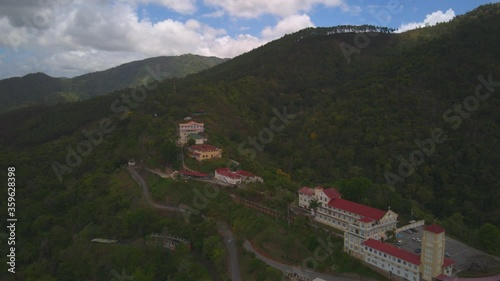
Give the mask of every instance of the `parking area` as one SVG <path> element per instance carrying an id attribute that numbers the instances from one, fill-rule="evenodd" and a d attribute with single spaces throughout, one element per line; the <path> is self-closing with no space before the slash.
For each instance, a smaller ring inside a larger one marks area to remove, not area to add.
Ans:
<path id="1" fill-rule="evenodd" d="M 445 250 L 449 255 L 450 258 L 456 261 L 455 268 L 457 272 L 466 271 L 484 271 L 490 268 L 500 267 L 500 258 L 491 256 L 485 253 L 447 236 Z M 397 239 L 403 241 L 403 245 L 395 245 L 398 247 L 414 253 L 421 248 L 421 243 L 412 239 L 415 238 L 422 239 L 422 226 L 415 228 L 418 232 L 411 233 L 404 231 L 398 234 Z"/>

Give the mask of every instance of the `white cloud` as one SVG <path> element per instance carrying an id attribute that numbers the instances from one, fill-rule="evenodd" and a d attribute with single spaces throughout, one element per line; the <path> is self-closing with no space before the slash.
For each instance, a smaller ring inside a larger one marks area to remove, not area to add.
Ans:
<path id="1" fill-rule="evenodd" d="M 222 10 L 217 10 L 217 11 L 210 13 L 209 13 L 202 15 L 203 17 L 210 18 L 220 18 L 224 16 L 225 14 L 226 13 Z"/>
<path id="2" fill-rule="evenodd" d="M 403 24 L 402 24 L 396 32 L 398 33 L 403 32 L 421 27 L 432 26 L 442 22 L 447 22 L 451 20 L 455 17 L 455 12 L 450 8 L 444 13 L 440 10 L 437 11 L 427 15 L 426 16 L 423 22 L 414 22 Z"/>
<path id="3" fill-rule="evenodd" d="M 84 73 L 106 69 L 127 62 L 162 55 L 177 55 L 190 53 L 208 56 L 233 57 L 249 51 L 285 34 L 314 25 L 307 14 L 292 14 L 281 19 L 275 25 L 264 28 L 259 35 L 251 35 L 241 31 L 235 35 L 228 35 L 226 30 L 210 26 L 201 21 L 202 18 L 181 20 L 165 19 L 158 22 L 151 22 L 147 17 L 141 19 L 138 14 L 143 14 L 142 9 L 137 9 L 134 0 L 122 0 L 111 5 L 106 3 L 98 5 L 85 1 L 75 0 L 54 10 L 49 22 L 43 30 L 23 25 L 16 25 L 6 16 L 0 16 L 0 49 L 4 51 L 3 64 L 10 66 L 0 68 L 0 79 L 12 76 L 24 75 L 28 73 L 41 71 L 53 76 L 63 76 L 70 77 Z"/>
<path id="4" fill-rule="evenodd" d="M 361 7 L 356 5 L 352 5 L 352 6 L 345 3 L 344 3 L 340 5 L 342 12 L 351 14 L 352 15 L 358 15 L 362 12 L 362 8 Z"/>
<path id="5" fill-rule="evenodd" d="M 132 3 L 136 5 L 140 3 L 145 4 L 156 4 L 165 7 L 174 11 L 181 14 L 192 14 L 197 11 L 196 2 L 198 0 L 118 0 L 119 2 L 124 3 Z M 102 0 L 105 1 L 107 0 Z"/>
<path id="6" fill-rule="evenodd" d="M 281 20 L 273 27 L 266 27 L 262 30 L 261 34 L 263 38 L 270 39 L 274 39 L 278 38 L 287 33 L 292 33 L 305 28 L 310 27 L 315 27 L 311 20 L 309 16 L 305 14 L 301 15 L 293 15 L 286 17 Z"/>
<path id="7" fill-rule="evenodd" d="M 321 5 L 328 7 L 334 7 L 344 5 L 344 0 L 250 0 L 204 0 L 204 4 L 222 9 L 232 16 L 248 18 L 256 18 L 264 14 L 269 14 L 283 17 L 288 16 L 302 12 L 309 12 L 314 6 Z"/>

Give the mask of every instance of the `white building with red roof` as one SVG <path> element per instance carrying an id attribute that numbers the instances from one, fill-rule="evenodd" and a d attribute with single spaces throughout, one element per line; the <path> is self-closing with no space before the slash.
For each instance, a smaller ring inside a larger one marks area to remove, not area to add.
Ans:
<path id="1" fill-rule="evenodd" d="M 398 215 L 389 209 L 385 211 L 347 200 L 341 198 L 341 194 L 334 188 L 325 189 L 321 187 L 312 188 L 302 187 L 299 191 L 299 206 L 308 209 L 312 200 L 321 203 L 315 213 L 311 210 L 315 220 L 324 224 L 344 231 L 344 251 L 350 255 L 362 260 L 369 264 L 387 272 L 392 276 L 398 276 L 404 280 L 415 281 L 423 280 L 430 281 L 439 275 L 452 276 L 454 260 L 444 258 L 445 237 L 443 228 L 435 224 L 424 228 L 423 235 L 421 256 L 380 241 L 387 238 L 385 233 L 390 230 L 396 230 L 397 219 Z"/>
<path id="2" fill-rule="evenodd" d="M 214 178 L 218 179 L 224 182 L 231 184 L 247 183 L 254 182 L 260 182 L 260 183 L 264 182 L 262 178 L 257 176 L 250 172 L 242 170 L 234 171 L 235 172 L 232 171 L 228 168 L 219 168 L 221 169 L 216 169 L 215 172 Z"/>
<path id="3" fill-rule="evenodd" d="M 363 238 L 373 237 L 379 240 L 386 231 L 396 229 L 397 218 L 397 214 L 390 210 L 385 211 L 374 208 L 347 200 L 341 198 L 341 194 L 334 188 L 325 189 L 321 187 L 312 188 L 306 187 L 302 187 L 299 191 L 299 206 L 308 209 L 310 202 L 314 200 L 321 203 L 321 207 L 317 209 L 315 216 L 317 221 L 338 229 L 345 231 L 349 230 L 349 225 L 363 226 L 362 233 Z M 359 235 L 362 230 L 358 230 Z"/>
<path id="4" fill-rule="evenodd" d="M 179 126 L 178 130 L 179 134 L 179 143 L 182 144 L 188 143 L 187 142 L 189 138 L 187 137 L 192 134 L 199 134 L 204 132 L 204 123 L 199 123 L 192 121 L 185 123 L 180 123 Z"/>
<path id="5" fill-rule="evenodd" d="M 450 276 L 453 274 L 453 266 L 456 261 L 444 257 L 444 241 L 445 243 L 444 229 L 438 225 L 435 224 L 424 228 L 421 255 L 415 254 L 386 243 L 373 239 L 369 239 L 363 242 L 362 259 L 367 263 L 382 270 L 388 271 L 390 276 L 398 276 L 405 280 L 416 281 L 422 280 L 429 281 L 433 280 L 437 277 Z"/>

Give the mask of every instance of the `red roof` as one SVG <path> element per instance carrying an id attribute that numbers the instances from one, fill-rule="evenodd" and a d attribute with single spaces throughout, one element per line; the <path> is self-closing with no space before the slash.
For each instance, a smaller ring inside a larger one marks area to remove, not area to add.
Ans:
<path id="1" fill-rule="evenodd" d="M 185 170 L 181 170 L 180 172 L 179 170 L 179 174 L 187 176 L 200 177 L 207 177 L 210 175 L 194 171 Z"/>
<path id="2" fill-rule="evenodd" d="M 362 243 L 364 244 L 363 245 L 382 252 L 415 265 L 419 265 L 421 264 L 420 257 L 419 255 L 403 250 L 389 244 L 378 241 L 371 238 Z"/>
<path id="3" fill-rule="evenodd" d="M 453 264 L 455 264 L 455 261 L 451 259 L 445 258 L 444 259 L 443 266 L 441 267 L 445 268 Z"/>
<path id="4" fill-rule="evenodd" d="M 369 223 L 375 220 L 365 217 L 362 218 L 357 221 L 359 221 L 365 223 Z"/>
<path id="5" fill-rule="evenodd" d="M 242 176 L 231 171 L 230 170 L 229 168 L 218 168 L 220 169 L 216 169 L 215 172 L 220 175 L 234 179 L 238 179 L 242 177 Z"/>
<path id="6" fill-rule="evenodd" d="M 190 150 L 193 151 L 213 151 L 220 150 L 220 149 L 214 146 L 205 144 L 201 144 L 197 145 L 194 145 L 189 147 Z"/>
<path id="7" fill-rule="evenodd" d="M 298 192 L 302 194 L 310 196 L 314 195 L 314 189 L 307 187 L 302 187 Z"/>
<path id="8" fill-rule="evenodd" d="M 445 231 L 445 229 L 440 226 L 436 224 L 435 224 L 428 226 L 423 229 L 426 231 L 432 232 L 436 234 L 439 234 Z"/>
<path id="9" fill-rule="evenodd" d="M 323 191 L 328 198 L 331 199 L 337 198 L 341 198 L 341 194 L 334 188 L 330 188 L 323 190 Z"/>
<path id="10" fill-rule="evenodd" d="M 377 209 L 350 201 L 339 198 L 335 198 L 328 203 L 329 206 L 350 212 L 355 214 L 375 220 L 380 220 L 387 212 L 382 210 Z"/>
<path id="11" fill-rule="evenodd" d="M 192 121 L 190 121 L 190 122 L 182 124 L 182 123 L 178 125 L 181 127 L 190 126 L 195 125 L 204 126 L 204 123 L 199 123 Z"/>

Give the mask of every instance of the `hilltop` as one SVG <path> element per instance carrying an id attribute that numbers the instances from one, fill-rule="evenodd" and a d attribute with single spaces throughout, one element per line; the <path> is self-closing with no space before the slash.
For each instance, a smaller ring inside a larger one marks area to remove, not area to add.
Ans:
<path id="1" fill-rule="evenodd" d="M 55 78 L 42 73 L 29 74 L 22 77 L 16 77 L 0 80 L 0 112 L 26 106 L 43 104 L 52 105 L 63 102 L 72 102 L 110 93 L 114 91 L 142 83 L 143 79 L 148 77 L 152 79 L 179 78 L 201 71 L 216 65 L 226 60 L 214 57 L 206 57 L 188 54 L 179 56 L 161 56 L 127 63 L 106 70 L 89 73 L 72 78 Z"/>

